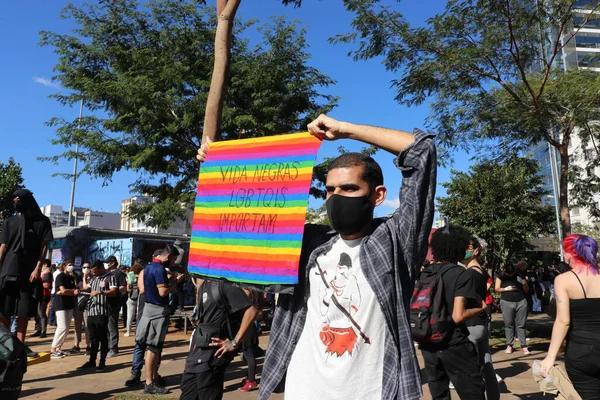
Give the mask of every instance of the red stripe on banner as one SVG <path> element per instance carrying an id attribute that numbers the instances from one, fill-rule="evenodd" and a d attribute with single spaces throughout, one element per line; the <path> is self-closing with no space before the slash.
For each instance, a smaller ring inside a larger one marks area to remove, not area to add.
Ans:
<path id="1" fill-rule="evenodd" d="M 222 178 L 205 179 L 201 178 L 198 185 L 198 191 L 197 196 L 210 196 L 214 189 L 223 190 L 232 190 L 246 188 L 252 188 L 254 189 L 258 187 L 266 189 L 269 188 L 277 188 L 286 187 L 290 188 L 303 187 L 307 188 L 307 194 L 308 194 L 312 180 L 312 175 L 305 174 L 303 175 L 299 175 L 297 180 L 287 181 L 283 183 L 280 181 L 258 181 L 254 182 L 250 180 L 246 182 L 226 183 L 222 183 Z"/>
<path id="2" fill-rule="evenodd" d="M 195 214 L 193 221 L 193 224 L 197 224 L 216 225 L 221 218 L 221 214 L 216 213 L 214 214 Z M 277 214 L 277 221 L 286 221 L 286 225 L 294 226 L 296 222 L 301 221 L 303 225 L 306 217 L 305 214 Z"/>
<path id="3" fill-rule="evenodd" d="M 297 258 L 299 261 L 299 256 L 286 254 L 268 254 L 258 253 L 236 252 L 232 251 L 228 252 L 215 251 L 211 250 L 202 250 L 190 248 L 189 259 L 192 260 L 192 257 L 201 256 L 213 259 L 213 260 L 223 258 L 242 260 L 278 261 L 280 262 L 287 261 L 293 261 Z"/>
<path id="4" fill-rule="evenodd" d="M 312 148 L 317 150 L 321 144 L 318 142 L 308 142 L 301 140 L 295 140 L 288 143 L 277 144 L 273 145 L 265 144 L 257 144 L 232 148 L 215 149 L 211 149 L 211 155 L 224 155 L 237 154 L 243 151 L 264 152 L 283 152 L 295 150 L 308 149 Z M 206 159 L 210 162 L 210 157 Z"/>
<path id="5" fill-rule="evenodd" d="M 292 256 L 288 256 L 280 260 L 274 260 L 272 256 L 267 259 L 257 259 L 225 257 L 224 256 L 218 257 L 211 257 L 204 254 L 189 254 L 189 260 L 193 263 L 199 263 L 207 265 L 213 263 L 229 265 L 233 267 L 240 266 L 260 268 L 270 269 L 279 268 L 288 270 L 291 263 L 293 265 L 296 260 L 292 260 Z"/>

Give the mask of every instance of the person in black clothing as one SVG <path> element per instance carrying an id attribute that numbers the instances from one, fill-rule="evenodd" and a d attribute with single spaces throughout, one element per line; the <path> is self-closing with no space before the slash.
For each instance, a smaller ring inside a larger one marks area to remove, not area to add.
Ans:
<path id="1" fill-rule="evenodd" d="M 449 382 L 452 382 L 461 400 L 485 400 L 485 386 L 481 375 L 475 345 L 468 339 L 469 333 L 465 321 L 475 317 L 486 309 L 485 300 L 480 298 L 477 294 L 473 283 L 472 273 L 456 263 L 465 259 L 471 235 L 463 228 L 450 225 L 438 230 L 432 236 L 430 244 L 434 259 L 433 270 L 441 274 L 444 288 L 444 298 L 448 311 L 452 318 L 453 323 L 446 340 L 437 344 L 419 344 L 425 363 L 425 369 L 432 398 L 450 400 Z M 474 308 L 467 308 L 469 303 L 473 304 Z"/>
<path id="2" fill-rule="evenodd" d="M 118 327 L 119 313 L 123 305 L 125 305 L 127 301 L 127 279 L 126 274 L 119 269 L 119 263 L 116 257 L 114 255 L 108 257 L 104 262 L 106 270 L 114 275 L 118 286 L 118 291 L 117 295 L 110 298 L 108 300 L 110 314 L 109 315 L 108 327 L 109 335 L 109 346 L 110 350 L 107 356 L 109 358 L 118 355 L 119 331 Z"/>
<path id="3" fill-rule="evenodd" d="M 252 301 L 241 289 L 223 281 L 206 280 L 199 285 L 196 312 L 193 318 L 197 326 L 192 336 L 189 354 L 187 358 L 181 384 L 181 400 L 219 400 L 223 397 L 224 374 L 240 343 L 256 316 L 256 309 L 253 305 Z"/>
<path id="4" fill-rule="evenodd" d="M 17 315 L 17 338 L 25 344 L 25 336 L 29 319 L 35 316 L 38 304 L 34 297 L 34 291 L 39 280 L 43 261 L 47 252 L 47 244 L 53 238 L 50 220 L 42 214 L 39 206 L 30 191 L 25 189 L 19 189 L 13 193 L 14 208 L 17 214 L 5 220 L 0 235 L 0 321 L 6 328 L 10 330 L 10 320 L 13 315 Z M 28 356 L 38 355 L 28 350 Z"/>
<path id="5" fill-rule="evenodd" d="M 502 294 L 500 304 L 505 327 L 506 342 L 507 346 L 505 352 L 509 354 L 513 353 L 514 333 L 516 328 L 518 337 L 523 354 L 528 355 L 531 353 L 526 346 L 526 332 L 525 328 L 528 312 L 528 303 L 526 298 L 526 294 L 529 290 L 526 279 L 520 276 L 514 264 L 508 264 L 505 268 L 504 273 L 499 275 L 496 279 L 495 286 L 495 291 Z"/>
<path id="6" fill-rule="evenodd" d="M 61 350 L 68 333 L 76 302 L 76 297 L 79 293 L 75 281 L 73 274 L 74 264 L 69 261 L 66 266 L 65 271 L 56 276 L 56 295 L 55 306 L 57 322 L 57 326 L 51 348 L 51 358 L 62 358 L 66 355 Z"/>

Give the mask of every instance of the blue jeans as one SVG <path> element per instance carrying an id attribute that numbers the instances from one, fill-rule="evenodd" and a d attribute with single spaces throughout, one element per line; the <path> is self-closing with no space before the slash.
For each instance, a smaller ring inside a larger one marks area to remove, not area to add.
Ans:
<path id="1" fill-rule="evenodd" d="M 131 372 L 132 374 L 140 376 L 142 369 L 144 365 L 144 357 L 146 349 L 146 343 L 142 343 L 137 341 L 136 340 L 133 355 L 132 369 Z"/>

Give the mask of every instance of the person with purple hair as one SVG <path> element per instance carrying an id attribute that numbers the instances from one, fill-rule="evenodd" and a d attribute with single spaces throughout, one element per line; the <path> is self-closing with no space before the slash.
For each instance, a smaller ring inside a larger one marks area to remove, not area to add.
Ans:
<path id="1" fill-rule="evenodd" d="M 596 257 L 598 250 L 598 243 L 593 238 L 583 235 L 569 235 L 564 239 L 563 244 L 565 259 L 572 269 L 571 271 L 560 275 L 555 279 L 555 288 L 557 308 L 557 315 L 547 356 L 541 363 L 541 373 L 545 377 L 553 367 L 559 350 L 566 336 L 567 344 L 565 354 L 565 368 L 574 387 L 583 400 L 600 399 L 600 312 L 600 273 Z"/>

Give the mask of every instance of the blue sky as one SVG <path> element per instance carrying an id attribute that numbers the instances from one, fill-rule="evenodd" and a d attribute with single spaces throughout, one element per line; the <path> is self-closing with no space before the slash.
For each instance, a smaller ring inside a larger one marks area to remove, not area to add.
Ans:
<path id="1" fill-rule="evenodd" d="M 50 176 L 56 172 L 72 172 L 72 162 L 62 162 L 57 165 L 39 162 L 35 157 L 59 154 L 63 149 L 49 143 L 54 135 L 54 129 L 43 124 L 54 116 L 74 119 L 79 110 L 62 106 L 47 96 L 60 89 L 51 80 L 57 60 L 51 48 L 38 47 L 39 31 L 47 30 L 65 33 L 73 28 L 73 22 L 59 19 L 59 12 L 67 3 L 61 0 L 29 0 L 25 1 L 4 2 L 0 16 L 0 52 L 3 56 L 0 65 L 0 74 L 3 78 L 0 100 L 0 162 L 6 162 L 11 155 L 22 167 L 26 186 L 33 191 L 40 205 L 55 204 L 68 208 L 71 186 L 71 182 L 62 178 Z M 329 44 L 327 40 L 335 34 L 349 32 L 352 15 L 346 11 L 339 0 L 305 0 L 302 8 L 283 7 L 278 0 L 243 0 L 237 15 L 244 19 L 256 18 L 263 22 L 273 15 L 284 15 L 300 21 L 307 29 L 307 41 L 310 46 L 311 64 L 337 81 L 327 92 L 341 97 L 339 105 L 330 115 L 340 120 L 407 130 L 422 126 L 429 111 L 428 105 L 408 109 L 394 102 L 394 93 L 390 86 L 395 75 L 387 72 L 379 61 L 355 62 L 346 55 L 352 46 Z M 103 187 L 101 181 L 84 176 L 77 181 L 75 205 L 96 210 L 119 211 L 121 200 L 130 196 L 128 185 L 136 178 L 135 174 L 127 171 L 117 173 L 110 184 Z M 442 10 L 446 2 L 441 0 L 428 0 L 425 8 L 422 2 L 407 0 L 399 3 L 388 0 L 413 23 L 419 24 Z M 378 213 L 386 213 L 392 210 L 391 206 L 397 200 L 401 177 L 391 163 L 392 156 L 380 151 L 375 157 L 382 165 L 389 191 L 387 204 Z M 360 148 L 350 141 L 323 144 L 318 158 L 336 154 L 339 144 L 354 150 Z M 457 155 L 454 169 L 468 168 L 466 157 Z M 449 181 L 449 169 L 439 169 L 438 182 Z M 321 201 L 312 201 L 311 206 L 319 206 Z M 444 192 L 438 186 L 438 195 Z"/>

